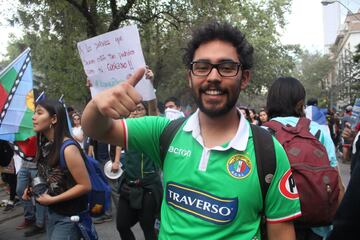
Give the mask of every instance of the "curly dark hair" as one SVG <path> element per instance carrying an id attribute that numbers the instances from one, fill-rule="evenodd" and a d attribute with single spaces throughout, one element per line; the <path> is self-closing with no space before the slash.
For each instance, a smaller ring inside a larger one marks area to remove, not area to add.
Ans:
<path id="1" fill-rule="evenodd" d="M 193 30 L 192 37 L 188 43 L 183 57 L 183 61 L 187 68 L 190 68 L 190 65 L 193 60 L 194 54 L 196 50 L 201 44 L 206 43 L 213 40 L 220 40 L 231 43 L 235 47 L 237 51 L 238 56 L 242 65 L 242 69 L 251 69 L 253 65 L 253 54 L 254 50 L 252 46 L 246 39 L 244 34 L 235 27 L 234 27 L 228 23 L 222 23 L 215 21 L 211 21 L 205 25 Z"/>

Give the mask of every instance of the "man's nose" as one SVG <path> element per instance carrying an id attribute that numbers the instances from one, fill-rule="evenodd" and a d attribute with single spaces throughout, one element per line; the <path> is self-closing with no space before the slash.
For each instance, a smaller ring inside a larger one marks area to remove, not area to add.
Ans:
<path id="1" fill-rule="evenodd" d="M 208 75 L 207 80 L 210 81 L 221 81 L 221 75 L 219 73 L 217 68 L 215 67 L 213 67 Z"/>

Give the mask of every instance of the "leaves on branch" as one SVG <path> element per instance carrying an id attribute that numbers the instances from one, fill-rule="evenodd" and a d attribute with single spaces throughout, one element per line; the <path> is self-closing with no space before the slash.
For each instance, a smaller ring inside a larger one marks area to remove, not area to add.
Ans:
<path id="1" fill-rule="evenodd" d="M 255 64 L 250 85 L 246 92 L 241 94 L 265 94 L 273 79 L 279 76 L 292 74 L 295 67 L 295 59 L 299 51 L 299 46 L 285 46 L 280 43 L 279 32 L 286 24 L 285 17 L 290 8 L 290 0 L 261 0 L 257 1 L 243 0 L 166 0 L 162 1 L 150 0 L 67 0 L 63 1 L 43 0 L 20 0 L 22 7 L 25 11 L 18 11 L 18 18 L 25 30 L 25 36 L 21 39 L 14 39 L 10 47 L 9 56 L 16 56 L 16 48 L 18 43 L 25 44 L 33 49 L 33 62 L 34 70 L 42 75 L 41 86 L 55 96 L 60 96 L 62 92 L 71 103 L 83 104 L 88 93 L 85 84 L 86 78 L 76 48 L 76 43 L 86 39 L 129 24 L 137 24 L 140 32 L 142 46 L 146 62 L 153 70 L 155 74 L 154 84 L 160 100 L 172 95 L 179 97 L 186 103 L 192 101 L 188 87 L 186 71 L 182 62 L 183 49 L 193 27 L 212 19 L 227 21 L 239 27 L 254 46 L 255 50 Z"/>

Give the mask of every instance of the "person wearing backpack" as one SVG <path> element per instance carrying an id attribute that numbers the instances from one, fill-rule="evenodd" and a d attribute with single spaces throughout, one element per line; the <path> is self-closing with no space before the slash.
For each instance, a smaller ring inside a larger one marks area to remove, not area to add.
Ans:
<path id="1" fill-rule="evenodd" d="M 134 150 L 145 153 L 163 169 L 164 195 L 161 207 L 161 221 L 159 239 L 236 239 L 240 240 L 261 239 L 260 228 L 263 209 L 265 214 L 268 240 L 295 240 L 295 235 L 292 221 L 301 215 L 298 195 L 293 183 L 292 173 L 286 155 L 281 145 L 264 130 L 256 128 L 271 139 L 271 149 L 275 152 L 276 170 L 266 180 L 270 185 L 265 198 L 263 198 L 254 146 L 258 144 L 263 148 L 267 148 L 269 141 L 265 144 L 260 141 L 254 143 L 252 129 L 236 105 L 240 92 L 245 89 L 249 82 L 253 63 L 253 49 L 241 31 L 230 24 L 211 21 L 194 30 L 184 54 L 184 61 L 187 68 L 188 82 L 199 109 L 185 120 L 176 133 L 169 146 L 165 149 L 166 155 L 164 159 L 160 158 L 160 137 L 166 128 L 174 121 L 158 116 L 149 116 L 138 118 L 118 119 L 130 116 L 142 99 L 134 87 L 146 72 L 144 68 L 138 69 L 130 78 L 114 87 L 99 93 L 88 103 L 83 113 L 83 129 L 87 135 L 96 139 L 120 146 L 127 150 Z"/>
<path id="2" fill-rule="evenodd" d="M 45 187 L 40 189 L 34 181 L 32 188 L 28 187 L 25 191 L 23 197 L 29 199 L 30 195 L 34 195 L 37 202 L 48 207 L 47 235 L 48 239 L 80 239 L 80 232 L 75 222 L 71 221 L 71 216 L 77 216 L 81 213 L 87 210 L 87 194 L 91 189 L 91 185 L 87 170 L 85 165 L 84 160 L 78 147 L 74 145 L 70 145 L 64 149 L 64 156 L 67 168 L 65 169 L 60 166 L 60 152 L 64 141 L 72 138 L 68 127 L 65 107 L 58 101 L 45 99 L 45 100 L 38 102 L 33 117 L 34 132 L 37 132 L 38 146 L 38 150 L 36 156 L 38 167 L 38 182 L 45 183 Z"/>
<path id="3" fill-rule="evenodd" d="M 329 226 L 317 227 L 310 228 L 309 226 L 316 225 L 330 224 L 334 215 L 344 190 L 337 168 L 337 161 L 335 153 L 335 148 L 330 135 L 328 131 L 323 131 L 321 126 L 315 122 L 305 118 L 304 106 L 306 94 L 304 87 L 299 80 L 291 77 L 281 77 L 274 81 L 268 93 L 267 102 L 268 113 L 271 120 L 264 124 L 275 136 L 284 147 L 289 159 L 294 175 L 294 179 L 299 193 L 303 217 L 299 221 L 295 223 L 296 236 L 298 240 L 319 239 L 326 237 L 330 230 Z M 319 196 L 326 196 L 324 199 Z"/>

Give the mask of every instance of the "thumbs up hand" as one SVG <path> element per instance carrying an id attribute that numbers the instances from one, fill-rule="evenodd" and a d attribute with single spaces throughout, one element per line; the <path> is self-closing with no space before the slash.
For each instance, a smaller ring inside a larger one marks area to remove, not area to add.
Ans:
<path id="1" fill-rule="evenodd" d="M 138 103 L 142 102 L 142 97 L 135 89 L 135 85 L 140 81 L 143 76 L 145 72 L 145 68 L 139 68 L 125 81 L 117 85 L 98 94 L 93 98 L 93 102 L 96 106 L 101 115 L 115 119 L 128 116 L 131 112 L 135 110 Z"/>

